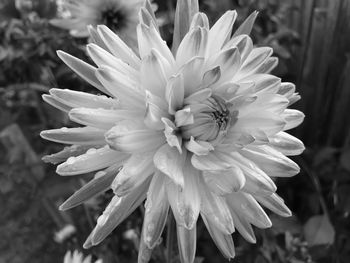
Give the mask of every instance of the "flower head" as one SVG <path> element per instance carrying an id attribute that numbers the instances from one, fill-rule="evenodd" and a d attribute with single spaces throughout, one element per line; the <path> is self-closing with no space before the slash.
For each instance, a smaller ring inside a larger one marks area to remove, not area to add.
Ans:
<path id="1" fill-rule="evenodd" d="M 64 0 L 63 7 L 70 12 L 71 16 L 67 18 L 55 19 L 51 20 L 52 24 L 58 27 L 69 30 L 72 36 L 79 37 L 86 37 L 90 36 L 94 40 L 94 36 L 89 34 L 88 25 L 94 27 L 100 24 L 104 24 L 119 35 L 123 40 L 128 42 L 129 45 L 136 41 L 135 35 L 136 35 L 135 29 L 138 22 L 137 14 L 140 7 L 142 6 L 143 0 Z M 91 27 L 90 30 L 94 30 Z"/>
<path id="2" fill-rule="evenodd" d="M 55 163 L 63 162 L 56 168 L 60 175 L 74 175 L 97 171 L 95 178 L 66 201 L 61 208 L 67 209 L 81 203 L 87 198 L 111 187 L 116 194 L 97 221 L 97 225 L 85 243 L 86 247 L 100 243 L 112 230 L 146 199 L 144 223 L 141 238 L 139 258 L 140 262 L 146 262 L 150 251 L 157 243 L 162 233 L 170 207 L 176 220 L 181 262 L 193 262 L 196 248 L 196 222 L 200 214 L 217 247 L 228 258 L 234 257 L 234 248 L 231 234 L 237 229 L 246 240 L 256 242 L 252 225 L 262 228 L 271 227 L 271 222 L 261 205 L 282 216 L 288 216 L 292 213 L 276 193 L 276 187 L 271 177 L 288 177 L 299 173 L 299 167 L 285 155 L 299 155 L 305 149 L 301 141 L 285 132 L 301 123 L 304 117 L 303 113 L 286 108 L 299 99 L 293 84 L 284 82 L 269 73 L 277 64 L 277 59 L 273 57 L 271 48 L 265 47 L 254 48 L 249 34 L 257 13 L 253 13 L 232 35 L 232 28 L 237 15 L 235 11 L 228 11 L 210 28 L 205 14 L 186 9 L 179 0 L 172 52 L 161 38 L 152 11 L 147 4 L 140 10 L 140 22 L 137 28 L 139 56 L 126 46 L 117 35 L 104 26 L 97 26 L 97 33 L 103 45 L 89 44 L 87 50 L 97 67 L 92 66 L 63 52 L 58 53 L 62 60 L 83 78 L 108 96 L 100 96 L 69 90 L 52 89 L 44 98 L 50 104 L 68 113 L 71 120 L 85 126 L 78 128 L 64 128 L 42 132 L 41 136 L 49 140 L 73 145 L 54 155 L 47 156 L 45 160 Z M 188 22 L 182 17 L 190 13 Z"/>
<path id="3" fill-rule="evenodd" d="M 64 263 L 92 263 L 91 258 L 91 256 L 89 256 L 85 258 L 84 257 L 82 253 L 76 250 L 72 253 L 71 251 L 67 251 L 64 258 Z M 94 262 L 97 263 L 102 263 L 102 260 L 98 260 Z"/>

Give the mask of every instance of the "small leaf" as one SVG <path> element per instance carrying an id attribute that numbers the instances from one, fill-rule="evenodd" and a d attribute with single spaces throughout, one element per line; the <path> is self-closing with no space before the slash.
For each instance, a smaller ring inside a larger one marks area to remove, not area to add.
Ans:
<path id="1" fill-rule="evenodd" d="M 304 226 L 304 232 L 305 238 L 309 245 L 309 246 L 322 245 L 328 245 L 333 244 L 335 236 L 335 232 L 334 228 L 326 215 L 319 215 L 311 217 Z"/>

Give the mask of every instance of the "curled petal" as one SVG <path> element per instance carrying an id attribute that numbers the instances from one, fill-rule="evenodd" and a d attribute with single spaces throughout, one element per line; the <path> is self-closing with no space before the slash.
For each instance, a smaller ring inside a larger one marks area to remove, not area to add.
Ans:
<path id="1" fill-rule="evenodd" d="M 292 213 L 289 208 L 285 205 L 283 199 L 276 194 L 273 194 L 269 196 L 255 196 L 256 200 L 264 206 L 272 211 L 277 214 L 284 217 L 288 217 L 292 215 Z"/>
<path id="2" fill-rule="evenodd" d="M 84 154 L 87 150 L 95 146 L 91 145 L 73 145 L 68 147 L 64 147 L 64 149 L 59 152 L 49 155 L 44 156 L 42 159 L 44 162 L 48 163 L 57 164 L 66 161 L 68 158 L 73 156 L 74 157 Z"/>
<path id="3" fill-rule="evenodd" d="M 172 77 L 168 82 L 166 88 L 166 98 L 168 102 L 169 106 L 169 113 L 174 114 L 178 110 L 179 110 L 183 107 L 184 99 L 184 89 L 185 91 L 183 75 L 182 74 L 178 74 L 178 75 Z"/>
<path id="4" fill-rule="evenodd" d="M 286 109 L 282 115 L 281 116 L 285 119 L 286 123 L 286 124 L 283 130 L 289 130 L 294 128 L 300 125 L 303 121 L 305 117 L 305 115 L 300 111 L 292 109 Z"/>
<path id="5" fill-rule="evenodd" d="M 198 27 L 202 27 L 208 30 L 209 30 L 209 22 L 208 18 L 205 13 L 199 12 L 194 15 L 194 16 L 191 23 L 190 28 L 191 29 Z"/>
<path id="6" fill-rule="evenodd" d="M 295 137 L 284 132 L 281 132 L 271 137 L 269 137 L 269 145 L 271 146 L 278 151 L 285 155 L 290 156 L 298 155 L 302 153 L 305 149 L 304 143 Z"/>
<path id="7" fill-rule="evenodd" d="M 186 149 L 192 152 L 197 155 L 207 155 L 209 152 L 214 150 L 214 147 L 209 143 L 205 141 L 197 141 L 191 136 L 190 140 L 185 143 L 185 145 Z"/>

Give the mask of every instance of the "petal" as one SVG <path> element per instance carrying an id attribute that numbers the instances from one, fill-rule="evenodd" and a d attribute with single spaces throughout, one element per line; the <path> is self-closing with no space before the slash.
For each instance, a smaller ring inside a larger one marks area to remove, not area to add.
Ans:
<path id="1" fill-rule="evenodd" d="M 250 194 L 242 193 L 233 193 L 227 197 L 227 202 L 234 212 L 244 216 L 246 220 L 247 220 L 252 224 L 260 228 L 266 228 L 271 227 L 272 223 L 267 215 L 258 203 Z"/>
<path id="2" fill-rule="evenodd" d="M 58 89 L 54 88 L 49 91 L 52 97 L 58 101 L 70 107 L 76 108 L 80 107 L 91 108 L 115 109 L 119 108 L 119 104 L 116 99 L 111 98 L 101 95 L 95 95 L 84 92 L 77 91 L 66 89 Z"/>
<path id="3" fill-rule="evenodd" d="M 95 146 L 91 145 L 73 145 L 69 147 L 64 147 L 64 149 L 59 152 L 49 155 L 44 156 L 42 159 L 44 162 L 48 163 L 57 164 L 66 161 L 68 158 L 74 156 L 72 157 L 78 156 L 83 154 L 89 149 Z"/>
<path id="4" fill-rule="evenodd" d="M 85 154 L 78 156 L 69 158 L 63 163 L 58 166 L 56 172 L 61 175 L 67 176 L 68 175 L 73 175 L 82 174 L 98 170 L 103 169 L 112 165 L 120 165 L 120 167 L 127 157 L 127 155 L 113 150 L 107 146 L 102 148 L 96 149 L 92 148 L 88 150 Z"/>
<path id="5" fill-rule="evenodd" d="M 209 30 L 209 22 L 208 18 L 205 13 L 199 12 L 194 15 L 190 26 L 190 30 L 197 27 L 202 27 Z"/>
<path id="6" fill-rule="evenodd" d="M 185 85 L 184 91 L 185 93 L 185 97 L 187 97 L 200 88 L 201 83 L 202 79 L 202 70 L 204 61 L 204 57 L 194 57 L 184 64 L 179 70 L 179 71 L 183 76 L 184 81 Z"/>
<path id="7" fill-rule="evenodd" d="M 183 107 L 184 97 L 184 79 L 182 74 L 181 73 L 177 75 L 176 75 L 169 79 L 169 80 L 166 87 L 166 99 L 169 105 L 169 113 L 174 114 L 178 110 L 179 110 Z"/>
<path id="8" fill-rule="evenodd" d="M 226 234 L 222 232 L 222 231 L 215 227 L 215 225 L 209 222 L 208 218 L 204 215 L 202 215 L 203 220 L 210 235 L 218 248 L 223 255 L 230 260 L 230 259 L 235 257 L 235 252 L 233 240 L 231 234 Z"/>
<path id="9" fill-rule="evenodd" d="M 267 60 L 254 70 L 253 74 L 264 74 L 269 73 L 274 69 L 277 67 L 279 59 L 276 57 L 271 57 L 267 59 Z"/>
<path id="10" fill-rule="evenodd" d="M 101 145 L 105 144 L 104 135 L 104 131 L 102 130 L 90 127 L 74 128 L 68 128 L 64 127 L 59 129 L 46 130 L 41 132 L 40 135 L 44 139 L 60 143 L 68 144 L 87 145 Z"/>
<path id="11" fill-rule="evenodd" d="M 238 36 L 243 34 L 248 35 L 250 34 L 253 27 L 253 25 L 255 21 L 258 14 L 257 10 L 256 12 L 255 10 L 253 13 L 249 15 L 246 19 L 235 32 L 233 36 L 234 37 Z"/>
<path id="12" fill-rule="evenodd" d="M 209 171 L 214 171 L 223 170 L 227 169 L 231 167 L 231 164 L 221 158 L 221 153 L 220 153 L 216 151 L 211 151 L 213 152 L 210 152 L 206 155 L 198 156 L 200 155 L 193 155 L 191 159 L 191 162 L 194 167 L 200 170 Z"/>
<path id="13" fill-rule="evenodd" d="M 131 82 L 126 75 L 123 75 L 116 71 L 110 68 L 102 67 L 97 70 L 96 74 L 97 78 L 101 81 L 106 88 L 115 97 L 119 99 L 121 105 L 125 107 L 143 109 L 145 105 L 144 104 L 144 95 L 138 88 L 136 83 Z"/>
<path id="14" fill-rule="evenodd" d="M 138 256 L 138 263 L 148 263 L 151 259 L 152 251 L 153 250 L 149 248 L 145 242 L 144 237 L 144 229 L 142 229 L 142 233 L 141 234 L 139 247 Z"/>
<path id="15" fill-rule="evenodd" d="M 146 96 L 147 96 L 146 111 L 144 119 L 144 122 L 147 127 L 151 129 L 158 130 L 162 130 L 164 129 L 164 125 L 162 121 L 162 118 L 167 118 L 171 117 L 167 110 L 159 106 L 152 99 L 152 97 L 147 91 Z"/>
<path id="16" fill-rule="evenodd" d="M 203 177 L 205 182 L 210 189 L 212 191 L 218 195 L 224 195 L 241 190 L 245 186 L 246 179 L 241 169 L 236 166 L 229 168 L 230 169 L 215 171 L 203 171 Z"/>
<path id="17" fill-rule="evenodd" d="M 160 238 L 166 223 L 169 208 L 169 204 L 167 198 L 165 190 L 164 182 L 165 176 L 159 172 L 156 172 L 152 179 L 147 195 L 147 200 L 145 204 L 145 215 L 143 225 L 143 235 L 145 242 L 150 249 L 153 249 L 157 244 Z"/>
<path id="18" fill-rule="evenodd" d="M 187 108 L 189 107 L 185 108 L 176 112 L 175 115 L 175 123 L 176 127 L 179 127 L 189 125 L 194 123 L 194 118 L 193 114 L 190 109 L 191 108 Z"/>
<path id="19" fill-rule="evenodd" d="M 91 25 L 88 25 L 87 28 L 89 35 L 90 39 L 89 37 L 90 42 L 95 44 L 107 51 L 109 51 L 108 47 L 106 46 L 104 42 L 99 35 L 97 31 L 97 28 Z"/>
<path id="20" fill-rule="evenodd" d="M 97 27 L 97 31 L 101 38 L 109 49 L 113 55 L 127 63 L 132 67 L 136 69 L 140 68 L 140 60 L 134 52 L 112 31 L 106 26 L 102 25 L 98 25 Z"/>
<path id="21" fill-rule="evenodd" d="M 268 146 L 265 145 L 261 146 L 249 146 L 239 152 L 247 158 L 251 160 L 256 164 L 265 172 L 269 174 L 269 176 L 286 177 L 293 176 L 300 172 L 299 166 L 294 162 L 276 150 Z"/>
<path id="22" fill-rule="evenodd" d="M 202 179 L 201 180 L 201 184 L 199 188 L 202 202 L 201 203 L 201 214 L 203 218 L 203 214 L 207 220 L 221 231 L 226 234 L 230 234 L 234 232 L 234 227 L 233 220 L 230 213 L 229 207 L 227 206 L 226 199 L 215 194 L 211 192 Z"/>
<path id="23" fill-rule="evenodd" d="M 305 149 L 304 143 L 295 137 L 284 132 L 281 132 L 271 137 L 269 137 L 269 145 L 271 146 L 278 151 L 285 155 L 289 156 L 293 156 L 301 154 Z"/>
<path id="24" fill-rule="evenodd" d="M 205 141 L 196 140 L 191 136 L 190 140 L 185 143 L 185 145 L 186 149 L 192 152 L 196 155 L 207 155 L 209 152 L 214 150 L 214 147 L 209 143 Z"/>
<path id="25" fill-rule="evenodd" d="M 166 118 L 162 118 L 162 122 L 164 123 L 164 134 L 166 138 L 168 144 L 172 147 L 176 147 L 180 154 L 181 152 L 182 154 L 182 136 L 179 134 L 177 134 L 177 129 L 175 126 L 175 124 L 168 119 Z"/>
<path id="26" fill-rule="evenodd" d="M 190 230 L 186 228 L 179 225 L 177 225 L 177 233 L 178 245 L 180 257 L 180 261 L 184 263 L 193 263 L 195 258 L 196 246 L 196 239 L 197 241 L 196 232 L 196 227 L 194 227 Z"/>
<path id="27" fill-rule="evenodd" d="M 218 82 L 221 78 L 221 70 L 220 66 L 217 66 L 207 71 L 203 74 L 202 82 L 202 86 L 204 89 L 209 88 L 216 88 L 211 86 Z"/>
<path id="28" fill-rule="evenodd" d="M 245 240 L 251 243 L 256 243 L 256 238 L 252 227 L 250 223 L 243 215 L 244 214 L 240 214 L 239 211 L 235 211 L 232 207 L 231 210 L 231 215 L 234 221 L 234 223 L 235 227 Z M 229 201 L 228 204 L 229 205 L 230 205 Z"/>
<path id="29" fill-rule="evenodd" d="M 281 116 L 285 119 L 286 123 L 286 124 L 283 130 L 289 130 L 294 128 L 300 125 L 303 121 L 305 117 L 305 115 L 300 111 L 292 109 L 286 109 L 282 114 Z"/>
<path id="30" fill-rule="evenodd" d="M 101 84 L 99 80 L 95 77 L 96 68 L 73 56 L 69 54 L 62 51 L 57 51 L 57 54 L 62 61 L 69 67 L 78 75 L 90 84 L 92 85 L 101 91 L 106 94 L 110 94 Z"/>
<path id="31" fill-rule="evenodd" d="M 281 198 L 276 194 L 273 194 L 269 196 L 255 196 L 256 200 L 264 206 L 272 211 L 277 214 L 284 217 L 288 217 L 292 215 L 292 213 L 289 208 L 285 205 L 283 199 Z"/>
<path id="32" fill-rule="evenodd" d="M 199 174 L 198 170 L 194 169 L 188 161 L 186 163 L 184 166 L 184 187 L 182 191 L 180 188 L 169 179 L 169 183 L 166 184 L 167 188 L 168 199 L 175 217 L 177 224 L 182 226 L 188 229 L 194 228 L 199 214 L 201 201 L 200 198 L 198 186 L 199 184 Z"/>
<path id="33" fill-rule="evenodd" d="M 272 48 L 268 47 L 260 47 L 258 48 L 254 48 L 250 53 L 246 60 L 245 60 L 239 73 L 240 75 L 244 76 L 252 74 L 256 71 L 258 67 L 262 64 L 271 56 L 273 52 Z"/>
<path id="34" fill-rule="evenodd" d="M 80 108 L 74 108 L 69 112 L 69 116 L 71 120 L 77 123 L 84 125 L 91 126 L 96 128 L 108 130 L 109 129 L 116 125 L 116 123 L 122 120 L 129 119 L 133 119 L 133 120 L 142 118 L 142 111 L 133 110 L 135 111 L 129 110 L 107 110 L 99 108 L 100 109 Z"/>
<path id="35" fill-rule="evenodd" d="M 209 37 L 208 50 L 209 54 L 213 54 L 222 48 L 222 47 L 230 37 L 232 32 L 233 26 L 234 23 L 237 17 L 237 12 L 235 11 L 230 10 L 220 17 L 218 21 L 212 27 L 209 32 Z"/>
<path id="36" fill-rule="evenodd" d="M 184 187 L 184 173 L 183 169 L 186 159 L 186 151 L 183 151 L 181 155 L 174 147 L 170 147 L 167 143 L 158 150 L 154 156 L 153 160 L 155 165 L 159 170 L 165 174 L 178 186 L 182 188 Z"/>
<path id="37" fill-rule="evenodd" d="M 121 197 L 131 192 L 147 179 L 150 175 L 154 173 L 155 169 L 153 164 L 153 160 L 152 155 L 137 154 L 133 154 L 124 164 L 118 175 L 113 182 L 111 186 L 115 194 Z"/>
<path id="38" fill-rule="evenodd" d="M 129 122 L 123 121 L 116 126 L 107 132 L 105 135 L 107 143 L 113 148 L 123 152 L 136 153 L 148 152 L 154 150 L 158 148 L 165 143 L 165 138 L 162 132 L 146 129 L 136 129 L 129 126 Z"/>
<path id="39" fill-rule="evenodd" d="M 118 167 L 113 166 L 103 171 L 99 171 L 101 172 L 96 173 L 95 178 L 91 180 L 86 184 L 78 190 L 71 196 L 62 204 L 60 205 L 59 209 L 63 211 L 70 209 L 77 206 L 95 196 L 109 189 L 113 180 L 116 176 L 118 172 Z"/>
<path id="40" fill-rule="evenodd" d="M 42 96 L 43 100 L 47 103 L 56 108 L 64 112 L 68 113 L 68 112 L 73 108 L 61 102 L 57 100 L 57 99 L 50 95 L 45 94 L 43 95 Z"/>
<path id="41" fill-rule="evenodd" d="M 234 37 L 222 48 L 225 49 L 235 47 L 238 49 L 239 53 L 241 56 L 241 63 L 243 63 L 246 59 L 253 49 L 253 42 L 249 36 L 247 35 L 240 35 L 235 37 Z"/>
<path id="42" fill-rule="evenodd" d="M 205 54 L 207 46 L 208 38 L 208 30 L 204 28 L 198 27 L 196 27 L 187 33 L 181 43 L 177 51 L 176 57 L 176 61 L 178 64 L 178 66 L 181 66 L 188 62 L 188 61 L 194 57 L 203 57 Z"/>
<path id="43" fill-rule="evenodd" d="M 96 226 L 92 232 L 91 237 L 91 244 L 96 245 L 103 241 L 116 227 L 138 207 L 144 200 L 146 196 L 146 193 L 150 183 L 150 178 L 144 182 L 140 186 L 129 194 L 120 198 L 117 196 L 113 197 L 112 201 L 106 208 L 102 215 L 98 218 Z"/>

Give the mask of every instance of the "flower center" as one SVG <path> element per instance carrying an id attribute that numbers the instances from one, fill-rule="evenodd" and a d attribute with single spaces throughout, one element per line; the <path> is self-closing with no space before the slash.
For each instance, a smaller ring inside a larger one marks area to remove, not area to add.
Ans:
<path id="1" fill-rule="evenodd" d="M 126 16 L 124 11 L 123 13 L 123 10 L 117 7 L 110 7 L 101 12 L 103 13 L 101 15 L 102 24 L 104 24 L 111 29 L 111 30 L 116 31 L 120 29 L 125 25 L 126 21 Z"/>
<path id="2" fill-rule="evenodd" d="M 212 96 L 203 102 L 197 104 L 193 104 L 188 107 L 194 109 L 194 121 L 192 124 L 181 127 L 182 138 L 189 139 L 191 136 L 198 140 L 207 141 L 213 141 L 222 135 L 224 135 L 228 129 L 232 125 L 232 121 L 235 120 L 235 116 L 232 115 L 228 109 L 224 100 L 217 96 Z"/>

